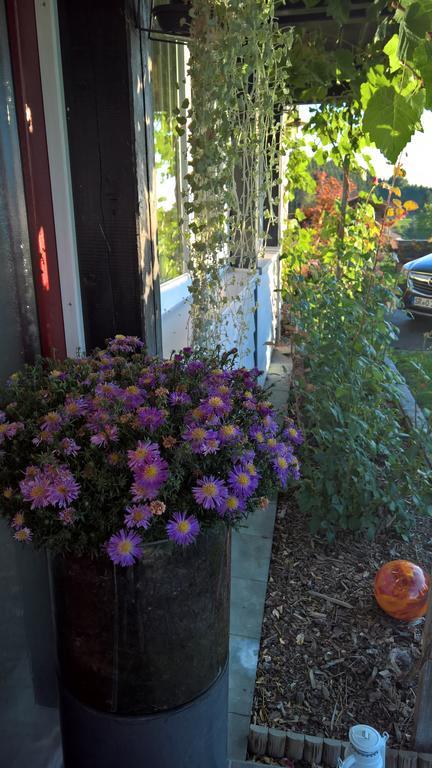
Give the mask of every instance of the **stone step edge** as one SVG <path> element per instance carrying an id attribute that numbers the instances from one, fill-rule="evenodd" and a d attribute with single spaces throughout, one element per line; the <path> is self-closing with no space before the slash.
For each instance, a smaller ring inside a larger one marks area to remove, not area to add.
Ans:
<path id="1" fill-rule="evenodd" d="M 312 765 L 322 764 L 330 768 L 337 768 L 339 759 L 344 759 L 346 750 L 349 745 L 346 741 L 318 736 L 312 736 L 300 733 L 251 724 L 248 739 L 248 753 L 254 757 L 266 756 L 279 759 L 285 757 L 295 761 L 301 760 Z M 397 750 L 387 748 L 386 753 L 386 763 L 385 768 L 432 768 L 432 754 L 425 753 L 408 750 Z"/>

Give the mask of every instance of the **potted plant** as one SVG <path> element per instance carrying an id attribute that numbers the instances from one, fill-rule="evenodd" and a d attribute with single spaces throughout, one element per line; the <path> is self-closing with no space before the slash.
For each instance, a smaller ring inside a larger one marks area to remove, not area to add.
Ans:
<path id="1" fill-rule="evenodd" d="M 119 335 L 89 356 L 60 362 L 42 359 L 11 377 L 5 390 L 0 418 L 2 514 L 8 518 L 13 536 L 19 542 L 45 548 L 51 552 L 65 766 L 117 765 L 116 749 L 127 757 L 139 757 L 145 742 L 146 752 L 166 750 L 165 758 L 150 764 L 171 765 L 178 737 L 188 741 L 201 716 L 207 730 L 205 750 L 212 744 L 218 755 L 206 765 L 223 765 L 229 616 L 229 530 L 257 506 L 265 506 L 267 494 L 278 485 L 285 487 L 289 478 L 299 474 L 294 448 L 302 437 L 291 423 L 279 429 L 273 410 L 257 380 L 258 371 L 234 368 L 234 353 L 199 354 L 188 348 L 166 361 L 146 356 L 140 339 Z M 171 752 L 167 747 L 167 717 L 176 733 Z M 176 765 L 191 768 L 195 762 L 187 752 L 182 763 L 176 755 Z M 195 764 L 204 764 L 201 752 Z"/>

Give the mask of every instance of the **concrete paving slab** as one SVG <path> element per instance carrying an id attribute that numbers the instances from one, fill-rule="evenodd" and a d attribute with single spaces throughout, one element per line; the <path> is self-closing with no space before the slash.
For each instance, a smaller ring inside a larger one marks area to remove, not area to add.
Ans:
<path id="1" fill-rule="evenodd" d="M 256 581 L 233 577 L 231 584 L 231 613 L 230 630 L 231 634 L 260 640 L 262 620 L 266 591 L 266 582 Z"/>
<path id="2" fill-rule="evenodd" d="M 234 531 L 232 538 L 232 577 L 245 578 L 267 582 L 269 564 L 271 555 L 272 541 L 271 537 L 264 538 L 263 536 L 243 533 Z"/>
<path id="3" fill-rule="evenodd" d="M 250 719 L 250 715 L 246 716 L 234 714 L 231 714 L 229 719 L 228 734 L 228 754 L 231 760 L 243 760 L 246 755 L 246 748 L 249 731 Z"/>
<path id="4" fill-rule="evenodd" d="M 233 532 L 232 541 L 232 584 L 230 640 L 229 719 L 229 757 L 233 762 L 231 768 L 240 768 L 249 764 L 241 762 L 246 756 L 249 729 L 264 606 L 271 553 L 273 532 L 278 499 L 274 498 L 265 510 L 259 509 L 248 518 L 238 531 Z M 291 360 L 277 350 L 273 350 L 272 363 L 265 383 L 275 385 L 269 392 L 269 397 L 280 415 L 285 412 L 289 391 L 289 379 L 291 371 Z"/>
<path id="5" fill-rule="evenodd" d="M 258 509 L 248 516 L 247 520 L 244 521 L 239 529 L 240 534 L 257 535 L 261 535 L 265 537 L 272 537 L 273 533 L 276 511 L 277 505 L 275 499 L 270 501 L 266 509 Z"/>

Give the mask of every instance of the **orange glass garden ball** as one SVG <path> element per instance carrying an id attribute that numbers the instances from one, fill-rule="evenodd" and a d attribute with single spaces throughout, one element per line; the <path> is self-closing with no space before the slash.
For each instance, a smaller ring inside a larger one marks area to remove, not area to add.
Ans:
<path id="1" fill-rule="evenodd" d="M 377 573 L 374 580 L 374 595 L 379 606 L 388 614 L 396 619 L 409 621 L 422 616 L 426 613 L 427 607 L 428 592 L 430 583 L 429 577 L 421 567 L 407 560 L 396 560 L 386 563 Z"/>

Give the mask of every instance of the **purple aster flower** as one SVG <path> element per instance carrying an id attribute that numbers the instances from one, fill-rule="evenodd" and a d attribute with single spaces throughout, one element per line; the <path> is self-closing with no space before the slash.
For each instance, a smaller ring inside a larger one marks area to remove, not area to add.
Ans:
<path id="1" fill-rule="evenodd" d="M 66 507 L 79 496 L 80 489 L 80 485 L 77 483 L 72 474 L 66 467 L 60 467 L 57 472 L 49 493 L 49 502 L 60 507 Z"/>
<path id="2" fill-rule="evenodd" d="M 264 447 L 268 453 L 273 454 L 283 453 L 284 444 L 279 442 L 276 437 L 267 437 Z"/>
<path id="3" fill-rule="evenodd" d="M 227 496 L 223 505 L 218 512 L 219 516 L 224 516 L 232 518 L 244 511 L 245 507 L 245 502 L 233 493 L 229 493 Z"/>
<path id="4" fill-rule="evenodd" d="M 50 498 L 51 486 L 50 479 L 45 472 L 38 472 L 35 477 L 28 479 L 26 478 L 20 482 L 20 489 L 25 501 L 31 502 L 31 509 L 36 509 L 46 507 L 51 503 Z"/>
<path id="5" fill-rule="evenodd" d="M 147 407 L 138 408 L 137 415 L 138 419 L 141 426 L 151 432 L 155 431 L 166 422 L 166 412 L 160 409 L 153 407 Z"/>
<path id="6" fill-rule="evenodd" d="M 128 466 L 133 469 L 155 459 L 160 457 L 159 451 L 159 447 L 156 443 L 139 441 L 136 448 L 127 452 L 128 458 Z"/>
<path id="7" fill-rule="evenodd" d="M 233 493 L 240 496 L 242 498 L 247 498 L 252 494 L 256 485 L 253 479 L 243 466 L 237 466 L 228 474 L 228 484 Z"/>
<path id="8" fill-rule="evenodd" d="M 201 447 L 206 438 L 207 434 L 207 429 L 203 426 L 195 423 L 191 423 L 183 434 L 182 439 L 190 443 L 192 448 L 196 452 L 200 452 Z"/>
<path id="9" fill-rule="evenodd" d="M 67 456 L 76 456 L 81 449 L 79 445 L 71 438 L 63 438 L 60 443 L 60 447 L 63 453 Z"/>
<path id="10" fill-rule="evenodd" d="M 293 423 L 288 426 L 283 430 L 282 435 L 283 438 L 288 440 L 292 443 L 296 445 L 301 445 L 304 441 L 304 437 L 301 431 L 295 427 Z"/>
<path id="11" fill-rule="evenodd" d="M 173 516 L 166 525 L 167 534 L 169 539 L 182 546 L 187 546 L 194 542 L 198 535 L 200 530 L 200 526 L 196 517 L 192 515 L 186 517 L 186 513 L 174 513 Z"/>
<path id="12" fill-rule="evenodd" d="M 73 398 L 69 396 L 66 400 L 64 407 L 64 413 L 67 418 L 72 418 L 81 416 L 87 412 L 88 408 L 88 404 L 87 400 L 83 397 Z"/>
<path id="13" fill-rule="evenodd" d="M 105 432 L 99 432 L 94 435 L 91 436 L 90 441 L 92 445 L 99 447 L 106 447 L 108 444 L 108 440 L 107 436 Z"/>
<path id="14" fill-rule="evenodd" d="M 109 340 L 107 347 L 109 351 L 114 353 L 121 352 L 132 353 L 141 350 L 145 345 L 138 337 L 134 336 L 126 336 L 122 334 L 117 334 L 113 339 Z"/>
<path id="15" fill-rule="evenodd" d="M 191 397 L 186 392 L 180 391 L 172 391 L 169 396 L 169 401 L 170 405 L 175 406 L 180 406 L 187 405 L 191 404 Z"/>
<path id="16" fill-rule="evenodd" d="M 278 426 L 277 422 L 273 419 L 271 417 L 268 413 L 262 420 L 263 427 L 265 430 L 267 434 L 274 435 L 276 434 L 278 430 Z"/>
<path id="17" fill-rule="evenodd" d="M 24 512 L 17 512 L 13 517 L 11 523 L 11 527 L 15 529 L 19 529 L 23 527 L 25 521 Z"/>
<path id="18" fill-rule="evenodd" d="M 75 509 L 71 507 L 67 507 L 59 510 L 58 515 L 59 518 L 65 526 L 72 525 L 75 521 L 76 517 L 76 513 Z"/>
<path id="19" fill-rule="evenodd" d="M 266 439 L 265 433 L 263 429 L 260 425 L 256 424 L 251 427 L 249 431 L 249 436 L 254 440 L 260 445 L 264 444 Z"/>
<path id="20" fill-rule="evenodd" d="M 16 435 L 18 431 L 20 431 L 24 428 L 24 424 L 21 422 L 12 422 L 7 425 L 6 434 L 6 436 L 10 439 Z"/>
<path id="21" fill-rule="evenodd" d="M 247 461 L 242 464 L 243 469 L 248 473 L 251 479 L 252 483 L 251 487 L 254 492 L 259 484 L 260 479 L 260 475 L 254 463 L 250 461 Z"/>
<path id="22" fill-rule="evenodd" d="M 45 445 L 49 445 L 54 443 L 54 438 L 52 434 L 48 431 L 44 431 L 39 433 L 36 437 L 32 439 L 32 444 L 36 446 Z"/>
<path id="23" fill-rule="evenodd" d="M 135 385 L 131 385 L 126 388 L 122 393 L 121 398 L 125 405 L 128 410 L 133 410 L 141 406 L 144 401 L 144 397 L 140 389 Z"/>
<path id="24" fill-rule="evenodd" d="M 197 503 L 204 507 L 206 509 L 218 509 L 223 506 L 225 500 L 228 494 L 227 489 L 223 481 L 213 476 L 206 476 L 197 481 L 197 485 L 192 489 L 192 493 Z"/>
<path id="25" fill-rule="evenodd" d="M 287 453 L 286 455 L 280 454 L 277 455 L 272 462 L 272 465 L 281 484 L 285 487 L 290 474 L 294 479 L 298 480 L 300 476 L 299 468 L 300 469 L 298 460 L 294 457 L 292 453 Z"/>
<path id="26" fill-rule="evenodd" d="M 229 400 L 225 400 L 222 396 L 215 394 L 205 400 L 201 402 L 201 407 L 204 413 L 207 418 L 214 416 L 221 417 L 226 415 L 232 410 L 232 406 Z"/>
<path id="27" fill-rule="evenodd" d="M 62 417 L 58 412 L 52 411 L 47 414 L 42 422 L 41 427 L 42 431 L 56 432 L 59 430 L 62 424 Z"/>
<path id="28" fill-rule="evenodd" d="M 14 539 L 15 539 L 20 542 L 24 542 L 29 541 L 32 539 L 32 534 L 31 530 L 27 527 L 23 527 L 18 530 L 15 531 L 14 535 Z"/>
<path id="29" fill-rule="evenodd" d="M 107 552 L 110 558 L 116 565 L 127 566 L 133 565 L 135 560 L 142 556 L 142 540 L 139 535 L 132 531 L 128 531 L 123 529 L 117 534 L 112 535 L 106 545 Z"/>
<path id="30" fill-rule="evenodd" d="M 192 360 L 187 363 L 186 368 L 186 372 L 190 375 L 194 375 L 204 370 L 205 366 L 203 362 L 199 360 Z"/>
<path id="31" fill-rule="evenodd" d="M 270 401 L 263 401 L 259 403 L 258 402 L 257 409 L 258 412 L 261 416 L 274 415 L 274 410 L 272 405 Z"/>
<path id="32" fill-rule="evenodd" d="M 120 398 L 122 394 L 123 390 L 116 384 L 112 382 L 108 382 L 104 381 L 96 386 L 95 391 L 96 396 L 100 397 L 106 400 L 114 401 Z"/>
<path id="33" fill-rule="evenodd" d="M 134 527 L 148 529 L 153 514 L 149 505 L 140 504 L 138 505 L 132 505 L 127 507 L 126 510 L 125 523 L 128 528 Z"/>
<path id="34" fill-rule="evenodd" d="M 218 433 L 208 429 L 205 440 L 202 444 L 199 452 L 205 455 L 213 454 L 219 451 L 220 447 L 220 441 L 218 438 Z"/>
<path id="35" fill-rule="evenodd" d="M 142 482 L 148 485 L 160 488 L 161 485 L 165 482 L 169 475 L 168 464 L 165 460 L 159 456 L 153 456 L 153 458 L 144 463 L 139 465 L 134 468 L 134 476 L 135 480 Z"/>
<path id="36" fill-rule="evenodd" d="M 221 426 L 218 431 L 218 435 L 219 439 L 222 444 L 234 442 L 238 441 L 241 435 L 240 429 L 234 424 L 229 423 Z"/>
<path id="37" fill-rule="evenodd" d="M 156 485 L 147 483 L 140 479 L 136 479 L 131 488 L 132 497 L 134 502 L 153 499 L 158 495 L 159 491 L 159 487 Z"/>

